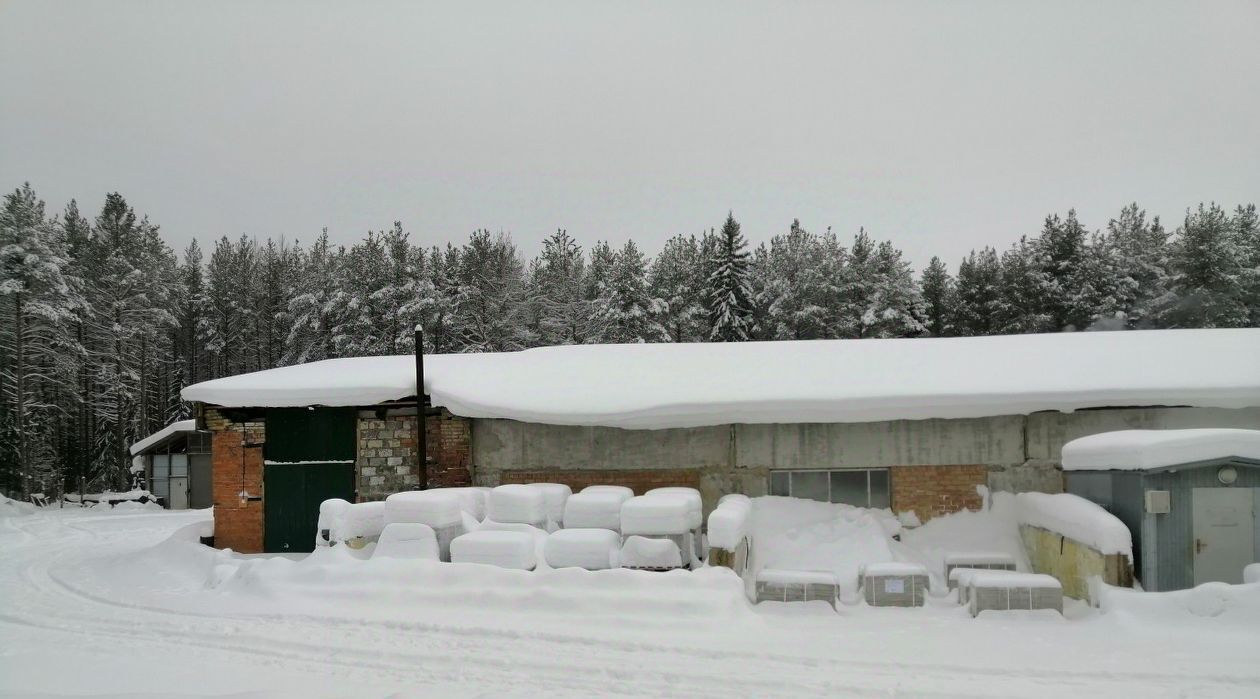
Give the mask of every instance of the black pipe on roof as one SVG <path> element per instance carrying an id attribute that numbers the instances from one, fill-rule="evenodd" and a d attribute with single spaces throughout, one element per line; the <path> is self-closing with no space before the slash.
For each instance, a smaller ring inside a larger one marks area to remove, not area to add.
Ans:
<path id="1" fill-rule="evenodd" d="M 421 326 L 417 324 L 414 337 L 415 347 L 416 394 L 416 417 L 418 477 L 419 481 L 418 489 L 427 489 L 428 485 L 427 466 L 427 450 L 426 407 L 429 401 L 424 389 L 423 333 Z"/>

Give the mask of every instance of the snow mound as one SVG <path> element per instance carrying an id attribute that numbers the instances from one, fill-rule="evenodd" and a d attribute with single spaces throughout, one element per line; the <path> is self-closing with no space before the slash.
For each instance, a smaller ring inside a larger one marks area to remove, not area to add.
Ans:
<path id="1" fill-rule="evenodd" d="M 386 525 L 381 534 L 378 542 L 371 555 L 372 558 L 395 558 L 440 561 L 440 551 L 436 534 L 432 527 L 421 523 L 395 522 Z"/>
<path id="2" fill-rule="evenodd" d="M 630 568 L 673 569 L 682 567 L 682 555 L 677 544 L 673 540 L 650 538 L 636 535 L 628 537 L 622 547 L 620 553 L 621 566 Z"/>
<path id="3" fill-rule="evenodd" d="M 502 523 L 521 523 L 539 526 L 545 526 L 548 511 L 545 492 L 540 489 L 521 484 L 508 484 L 495 487 L 490 491 L 487 507 L 487 518 Z"/>
<path id="4" fill-rule="evenodd" d="M 626 498 L 619 492 L 600 491 L 594 492 L 583 491 L 569 497 L 565 504 L 563 523 L 565 528 L 620 530 L 621 507 Z"/>
<path id="5" fill-rule="evenodd" d="M 29 515 L 35 513 L 37 508 L 32 504 L 19 501 L 0 495 L 0 518 L 5 517 L 12 517 Z"/>
<path id="6" fill-rule="evenodd" d="M 535 538 L 526 532 L 486 530 L 479 530 L 455 538 L 451 543 L 451 563 L 471 563 L 491 565 L 503 568 L 521 570 L 533 570 L 536 565 Z"/>
<path id="7" fill-rule="evenodd" d="M 693 529 L 694 506 L 689 497 L 675 494 L 659 494 L 653 495 L 638 496 L 625 501 L 621 508 L 621 534 L 626 535 L 672 535 L 683 534 Z"/>
<path id="8" fill-rule="evenodd" d="M 558 530 L 547 537 L 544 550 L 546 563 L 553 568 L 577 567 L 589 570 L 601 570 L 619 567 L 619 553 L 621 541 L 617 532 L 605 529 L 574 529 Z"/>
<path id="9" fill-rule="evenodd" d="M 1070 441 L 1062 447 L 1062 466 L 1065 471 L 1084 470 L 1144 470 L 1235 457 L 1260 461 L 1260 430 L 1234 429 L 1177 429 L 1173 430 L 1124 430 L 1091 435 Z"/>
<path id="10" fill-rule="evenodd" d="M 386 525 L 397 523 L 420 523 L 436 529 L 462 524 L 463 518 L 462 499 L 458 493 L 437 489 L 425 491 L 411 491 L 395 493 L 385 498 L 384 521 Z"/>
<path id="11" fill-rule="evenodd" d="M 1079 496 L 1065 493 L 1051 494 L 1029 492 L 1016 495 L 1018 519 L 1020 523 L 1042 528 L 1078 541 L 1104 554 L 1123 554 L 1132 560 L 1132 537 L 1127 525 L 1097 504 Z"/>
<path id="12" fill-rule="evenodd" d="M 754 544 L 751 567 L 755 577 L 763 568 L 829 572 L 839 579 L 843 592 L 856 593 L 859 571 L 864 565 L 895 560 L 892 542 L 880 520 L 886 516 L 867 509 L 787 497 L 767 496 L 753 499 L 752 540 Z"/>

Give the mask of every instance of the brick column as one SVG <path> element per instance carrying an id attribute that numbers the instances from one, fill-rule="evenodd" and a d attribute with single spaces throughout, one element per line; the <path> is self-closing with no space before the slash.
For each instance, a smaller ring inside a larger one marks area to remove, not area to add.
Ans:
<path id="1" fill-rule="evenodd" d="M 262 496 L 263 444 L 265 440 L 265 425 L 261 418 L 240 422 L 232 421 L 218 409 L 206 408 L 205 413 L 206 428 L 212 432 L 212 493 L 214 509 L 215 545 L 220 548 L 228 548 L 245 553 L 257 553 L 263 551 L 263 503 L 261 499 L 247 499 Z"/>
<path id="2" fill-rule="evenodd" d="M 471 421 L 454 415 L 442 408 L 438 414 L 425 416 L 426 438 L 428 487 L 444 487 L 467 486 L 472 484 L 471 462 Z"/>

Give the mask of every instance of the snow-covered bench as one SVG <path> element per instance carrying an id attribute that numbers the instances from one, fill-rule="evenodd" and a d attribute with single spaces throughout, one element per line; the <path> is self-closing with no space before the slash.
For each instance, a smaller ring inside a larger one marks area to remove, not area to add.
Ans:
<path id="1" fill-rule="evenodd" d="M 839 590 L 839 583 L 834 573 L 823 571 L 805 571 L 774 569 L 763 569 L 758 573 L 755 585 L 755 599 L 758 603 L 768 601 L 792 602 L 821 600 L 826 602 L 835 608 Z"/>
<path id="2" fill-rule="evenodd" d="M 919 564 L 900 562 L 881 562 L 864 565 L 861 574 L 861 580 L 865 601 L 872 606 L 922 606 L 925 602 L 929 579 L 926 568 Z"/>
<path id="3" fill-rule="evenodd" d="M 1026 610 L 1051 609 L 1062 613 L 1063 603 L 1063 586 L 1054 576 L 1044 574 L 1014 573 L 1002 571 L 978 571 L 966 577 L 968 590 L 967 597 L 970 611 L 973 617 L 986 610 Z"/>
<path id="4" fill-rule="evenodd" d="M 948 589 L 955 589 L 954 580 L 951 576 L 951 572 L 956 569 L 999 570 L 1015 571 L 1015 559 L 1008 554 L 995 552 L 972 552 L 950 554 L 945 557 L 945 576 L 948 582 Z"/>

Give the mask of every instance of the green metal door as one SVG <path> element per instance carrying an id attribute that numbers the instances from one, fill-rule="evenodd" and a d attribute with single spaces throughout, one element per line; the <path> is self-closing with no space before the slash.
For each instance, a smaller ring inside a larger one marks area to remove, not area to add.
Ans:
<path id="1" fill-rule="evenodd" d="M 311 552 L 314 546 L 320 504 L 326 499 L 339 498 L 352 502 L 355 498 L 355 473 L 353 463 L 334 462 L 330 463 L 268 463 L 264 467 L 264 551 L 271 553 Z"/>

